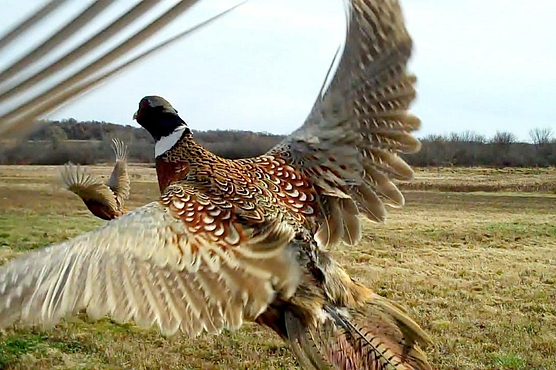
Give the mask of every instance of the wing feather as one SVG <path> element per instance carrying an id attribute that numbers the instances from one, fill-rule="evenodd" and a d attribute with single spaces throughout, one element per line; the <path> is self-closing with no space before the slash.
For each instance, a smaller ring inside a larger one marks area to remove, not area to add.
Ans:
<path id="1" fill-rule="evenodd" d="M 92 53 L 101 44 L 114 39 L 114 35 L 127 27 L 129 23 L 152 8 L 154 1 L 140 2 L 101 31 L 53 63 L 37 72 L 27 69 L 22 72 L 32 73 L 30 78 L 16 79 L 8 86 L 0 86 L 0 100 L 15 96 L 33 88 L 41 91 L 18 106 L 7 106 L 0 118 L 0 135 L 21 135 L 27 133 L 33 128 L 37 128 L 40 123 L 35 123 L 36 119 L 80 95 L 166 46 L 204 27 L 243 3 L 241 3 L 211 18 L 160 43 L 126 62 L 121 63 L 125 55 L 148 39 L 199 0 L 184 0 L 177 3 L 133 35 L 94 61 L 67 78 L 48 85 L 39 85 L 44 79 L 61 71 L 75 61 Z M 70 31 L 78 24 L 85 24 L 96 18 L 96 14 L 106 7 L 112 1 L 99 1 L 92 5 L 83 13 L 30 52 L 32 58 L 26 57 L 29 63 L 34 63 L 49 55 L 47 51 L 59 44 L 66 42 L 68 38 L 75 34 Z M 0 71 L 3 79 L 12 78 L 16 66 L 11 66 L 8 71 Z M 24 24 L 17 27 L 17 34 L 8 40 L 10 42 L 29 27 Z M 117 66 L 108 66 L 114 61 L 119 62 Z M 20 62 L 17 66 L 18 70 L 24 67 Z"/>
<path id="2" fill-rule="evenodd" d="M 116 210 L 120 209 L 116 200 L 116 197 L 112 189 L 103 183 L 100 179 L 89 173 L 85 169 L 78 165 L 74 165 L 69 163 L 60 170 L 60 179 L 64 187 L 76 194 L 86 203 L 91 201 L 103 205 L 110 210 Z"/>
<path id="3" fill-rule="evenodd" d="M 128 147 L 125 143 L 118 139 L 114 138 L 112 141 L 112 148 L 116 157 L 116 163 L 109 179 L 106 184 L 114 193 L 120 205 L 123 206 L 125 200 L 129 199 L 130 189 L 130 180 L 127 168 Z"/>
<path id="4" fill-rule="evenodd" d="M 157 325 L 164 334 L 171 334 L 180 329 L 192 336 L 203 330 L 217 332 L 224 328 L 238 329 L 245 320 L 254 320 L 278 294 L 286 296 L 293 294 L 299 278 L 298 266 L 285 247 L 294 234 L 289 228 L 271 226 L 274 221 L 265 220 L 269 225 L 263 228 L 271 240 L 273 251 L 260 247 L 268 241 L 261 234 L 254 240 L 249 236 L 262 231 L 245 223 L 241 224 L 244 237 L 237 245 L 227 244 L 221 240 L 215 241 L 202 230 L 196 235 L 182 218 L 164 203 L 179 195 L 190 194 L 191 201 L 207 199 L 196 197 L 193 188 L 184 192 L 182 184 L 179 192 L 177 186 L 170 186 L 165 198 L 137 209 L 114 220 L 99 229 L 65 242 L 32 253 L 0 266 L 0 328 L 14 323 L 52 325 L 64 317 L 85 310 L 92 319 L 108 316 L 119 322 L 135 321 L 138 325 L 146 327 Z M 234 215 L 229 222 L 242 223 Z"/>
<path id="5" fill-rule="evenodd" d="M 318 232 L 320 245 L 330 245 L 344 237 L 344 241 L 351 243 L 357 241 L 358 236 L 352 210 L 327 205 L 335 204 L 326 198 L 353 198 L 362 212 L 375 222 L 385 220 L 386 212 L 383 205 L 402 206 L 405 200 L 391 179 L 411 179 L 414 172 L 398 154 L 418 151 L 421 143 L 410 133 L 419 128 L 420 120 L 407 111 L 415 96 L 415 77 L 408 74 L 406 66 L 411 53 L 412 41 L 405 27 L 401 10 L 396 0 L 352 0 L 346 2 L 348 31 L 338 67 L 326 90 L 320 94 L 304 124 L 281 143 L 269 151 L 266 155 L 283 158 L 291 165 L 301 170 L 314 186 L 320 198 L 321 209 L 320 224 Z M 337 230 L 337 224 L 343 224 L 344 234 Z"/>

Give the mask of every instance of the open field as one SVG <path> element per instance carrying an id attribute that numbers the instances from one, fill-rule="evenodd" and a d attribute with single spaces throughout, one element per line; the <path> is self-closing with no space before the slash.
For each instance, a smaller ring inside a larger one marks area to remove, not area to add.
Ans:
<path id="1" fill-rule="evenodd" d="M 556 369 L 556 169 L 517 169 L 507 170 L 446 168 L 419 171 L 415 183 L 403 185 L 408 203 L 404 209 L 392 211 L 386 225 L 367 224 L 363 241 L 357 248 L 340 248 L 333 253 L 353 274 L 380 293 L 401 303 L 430 334 L 435 344 L 428 350 L 434 369 Z M 48 332 L 37 329 L 11 329 L 0 335 L 0 369 L 267 369 L 292 369 L 297 368 L 286 346 L 270 331 L 250 324 L 238 332 L 189 340 L 180 335 L 165 339 L 154 330 L 144 331 L 129 325 L 117 325 L 108 320 L 92 323 L 80 318 L 62 324 Z M 56 167 L 0 166 L 0 264 L 23 252 L 69 238 L 104 223 L 91 215 L 77 197 L 58 188 L 55 181 Z M 154 169 L 140 166 L 132 166 L 132 198 L 128 205 L 133 208 L 156 198 L 158 191 Z M 92 167 L 93 172 L 109 175 L 111 167 Z"/>

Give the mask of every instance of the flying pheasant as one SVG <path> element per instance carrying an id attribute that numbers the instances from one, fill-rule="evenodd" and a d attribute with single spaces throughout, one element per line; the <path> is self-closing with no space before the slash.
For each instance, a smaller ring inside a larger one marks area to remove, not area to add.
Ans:
<path id="1" fill-rule="evenodd" d="M 125 213 L 124 202 L 128 199 L 130 190 L 130 181 L 127 169 L 127 161 L 128 148 L 121 140 L 114 138 L 111 145 L 116 157 L 116 163 L 109 179 L 105 185 L 102 181 L 79 166 L 76 166 L 70 163 L 61 170 L 60 175 L 62 181 L 65 187 L 79 196 L 83 201 L 89 210 L 96 216 L 106 220 L 110 220 L 120 216 Z"/>
<path id="2" fill-rule="evenodd" d="M 161 97 L 143 97 L 135 117 L 153 136 L 161 194 L 160 199 L 115 219 L 102 228 L 11 261 L 0 268 L 0 328 L 17 322 L 25 324 L 55 324 L 60 318 L 84 309 L 93 319 L 107 315 L 119 322 L 133 321 L 142 326 L 156 325 L 167 335 L 180 329 L 193 337 L 202 331 L 218 332 L 224 328 L 237 329 L 247 320 L 270 327 L 289 343 L 300 364 L 307 369 L 431 369 L 422 350 L 429 340 L 420 327 L 398 306 L 352 279 L 326 250 L 342 241 L 351 246 L 360 240 L 359 213 L 374 221 L 385 220 L 385 205 L 402 206 L 404 199 L 391 178 L 410 179 L 413 171 L 397 154 L 417 151 L 420 143 L 410 133 L 419 127 L 419 120 L 407 112 L 414 95 L 414 78 L 405 69 L 413 47 L 396 0 L 352 0 L 347 2 L 348 26 L 347 38 L 336 73 L 325 84 L 304 124 L 275 148 L 256 158 L 233 160 L 222 159 L 195 143 L 191 131 L 172 106 Z"/>

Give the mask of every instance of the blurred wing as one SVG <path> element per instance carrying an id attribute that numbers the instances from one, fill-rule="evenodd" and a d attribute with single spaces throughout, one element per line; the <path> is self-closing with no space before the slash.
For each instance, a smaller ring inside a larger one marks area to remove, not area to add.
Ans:
<path id="1" fill-rule="evenodd" d="M 172 7 L 135 33 L 81 69 L 70 75 L 60 76 L 68 66 L 93 54 L 99 46 L 112 39 L 156 5 L 158 1 L 140 1 L 110 24 L 87 40 L 42 69 L 33 68 L 38 62 L 51 55 L 51 51 L 63 44 L 79 30 L 86 29 L 88 24 L 96 19 L 114 0 L 109 1 L 95 1 L 86 9 L 17 61 L 0 72 L 0 107 L 2 111 L 0 118 L 0 136 L 21 136 L 36 127 L 38 118 L 96 86 L 170 44 L 202 28 L 242 4 L 237 5 L 205 21 L 166 40 L 135 56 L 123 61 L 131 51 L 146 41 L 197 2 L 199 0 L 185 0 L 177 2 Z M 9 43 L 25 32 L 29 32 L 29 28 L 57 5 L 53 4 L 45 10 L 38 11 L 36 20 L 26 20 L 0 40 L 0 45 Z M 15 107 L 9 101 L 19 95 L 25 95 L 23 102 Z M 36 95 L 25 94 L 30 90 L 38 91 Z M 59 80 L 52 83 L 43 83 L 51 79 Z"/>
<path id="2" fill-rule="evenodd" d="M 0 267 L 0 328 L 16 323 L 53 325 L 62 317 L 84 310 L 94 319 L 107 315 L 119 322 L 133 321 L 142 326 L 157 325 L 164 334 L 171 334 L 180 329 L 192 336 L 203 330 L 216 333 L 223 328 L 238 329 L 245 319 L 252 319 L 261 314 L 278 292 L 290 296 L 297 285 L 297 266 L 284 249 L 294 232 L 278 223 L 271 223 L 255 228 L 242 224 L 226 203 L 215 204 L 205 196 L 185 187 L 170 186 L 159 202 L 154 202 L 126 214 L 108 223 L 103 227 L 63 243 L 51 246 L 9 262 Z"/>
<path id="3" fill-rule="evenodd" d="M 22 34 L 27 30 L 39 22 L 50 13 L 55 10 L 67 0 L 51 0 L 33 14 L 4 35 L 2 37 L 0 40 L 0 51 Z"/>
<path id="4" fill-rule="evenodd" d="M 106 205 L 107 208 L 114 210 L 119 209 L 114 192 L 98 178 L 88 172 L 77 164 L 77 166 L 70 163 L 62 168 L 60 172 L 60 178 L 63 184 L 66 188 L 79 196 L 84 202 L 92 201 L 96 203 Z"/>
<path id="5" fill-rule="evenodd" d="M 390 179 L 411 179 L 413 171 L 398 154 L 414 152 L 420 149 L 420 142 L 412 136 L 411 132 L 419 128 L 419 120 L 407 112 L 415 94 L 414 86 L 415 78 L 407 73 L 406 66 L 411 53 L 412 41 L 406 30 L 400 7 L 396 0 L 353 0 L 346 3 L 348 28 L 345 46 L 336 72 L 325 91 L 320 94 L 304 124 L 267 154 L 284 159 L 293 166 L 301 170 L 314 185 L 318 193 L 324 217 L 316 237 L 321 245 L 333 244 L 343 239 L 350 244 L 356 243 L 360 236 L 357 214 L 361 211 L 373 221 L 383 221 L 386 215 L 384 204 L 401 207 L 404 203 L 404 197 Z"/>
<path id="6" fill-rule="evenodd" d="M 116 158 L 116 163 L 109 179 L 106 184 L 115 194 L 121 206 L 123 206 L 125 200 L 129 199 L 130 189 L 130 180 L 127 168 L 127 163 L 128 149 L 127 145 L 118 139 L 114 138 L 112 141 L 112 148 L 114 151 Z"/>

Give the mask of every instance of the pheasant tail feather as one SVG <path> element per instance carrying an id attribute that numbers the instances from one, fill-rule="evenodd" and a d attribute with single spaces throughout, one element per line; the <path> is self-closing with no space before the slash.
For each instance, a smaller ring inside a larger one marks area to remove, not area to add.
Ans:
<path id="1" fill-rule="evenodd" d="M 363 307 L 346 309 L 330 306 L 325 307 L 322 320 L 315 326 L 305 326 L 301 321 L 291 317 L 286 319 L 286 324 L 288 339 L 293 350 L 301 365 L 308 369 L 333 369 L 342 370 L 369 369 L 408 370 L 431 370 L 424 353 L 418 345 L 426 345 L 429 341 L 424 332 L 402 311 L 394 305 L 384 300 L 378 299 Z"/>

